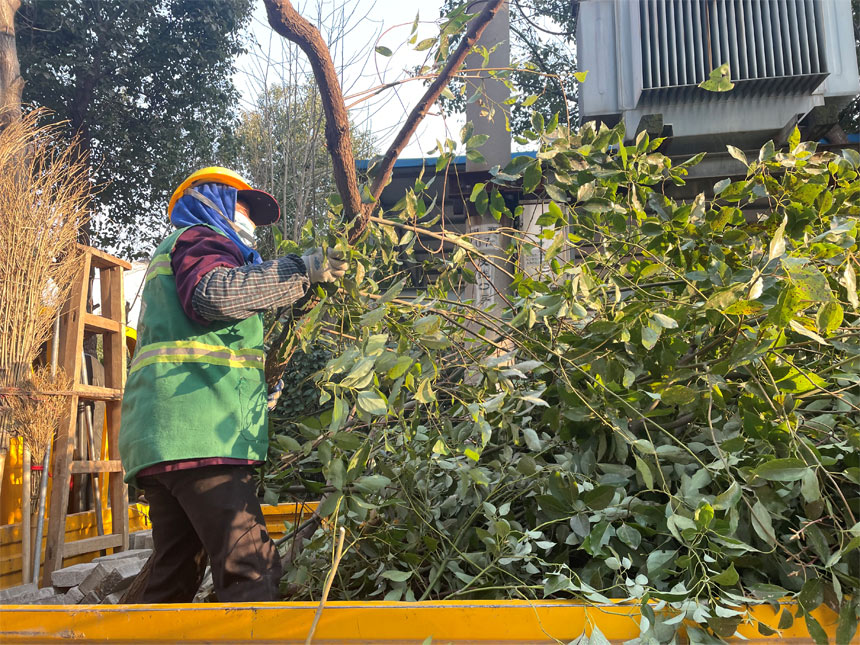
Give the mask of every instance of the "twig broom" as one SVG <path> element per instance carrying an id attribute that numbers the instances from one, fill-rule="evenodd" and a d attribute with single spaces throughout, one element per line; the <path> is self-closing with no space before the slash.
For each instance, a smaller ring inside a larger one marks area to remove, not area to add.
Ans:
<path id="1" fill-rule="evenodd" d="M 79 269 L 80 252 L 77 246 L 79 230 L 86 219 L 90 188 L 86 161 L 77 153 L 75 141 L 65 142 L 61 139 L 62 127 L 58 125 L 39 126 L 38 121 L 46 115 L 44 111 L 36 110 L 5 127 L 0 133 L 0 486 L 10 438 L 28 434 L 28 448 L 42 455 L 46 441 L 50 442 L 54 428 L 49 429 L 47 439 L 36 440 L 35 434 L 46 430 L 28 426 L 27 416 L 33 414 L 28 397 L 37 396 L 30 372 L 43 344 L 50 338 L 52 325 Z"/>

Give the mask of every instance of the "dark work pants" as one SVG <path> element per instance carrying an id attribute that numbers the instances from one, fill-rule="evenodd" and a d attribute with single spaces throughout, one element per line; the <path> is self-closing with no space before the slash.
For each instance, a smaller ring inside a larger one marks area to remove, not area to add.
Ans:
<path id="1" fill-rule="evenodd" d="M 282 571 L 277 549 L 267 532 L 261 508 L 254 489 L 252 468 L 248 466 L 225 465 L 204 467 L 152 475 L 138 478 L 150 507 L 150 516 L 153 528 L 154 560 L 142 603 L 191 602 L 201 582 L 208 554 L 211 565 L 215 592 L 220 602 L 279 601 L 278 586 Z"/>

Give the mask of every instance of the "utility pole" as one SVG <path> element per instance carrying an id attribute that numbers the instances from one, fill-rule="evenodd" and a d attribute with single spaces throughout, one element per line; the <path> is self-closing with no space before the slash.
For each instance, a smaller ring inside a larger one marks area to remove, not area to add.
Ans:
<path id="1" fill-rule="evenodd" d="M 480 149 L 486 160 L 485 164 L 466 160 L 467 173 L 485 171 L 496 165 L 503 167 L 511 160 L 511 140 L 507 125 L 510 114 L 510 106 L 503 104 L 509 98 L 509 90 L 503 82 L 492 77 L 488 71 L 468 73 L 466 96 L 471 96 L 477 91 L 481 91 L 482 98 L 466 105 L 466 120 L 474 125 L 474 134 L 489 134 L 488 142 Z M 488 257 L 477 262 L 476 281 L 471 296 L 476 306 L 485 310 L 495 305 L 497 313 L 502 307 L 505 301 L 499 294 L 506 294 L 510 285 L 510 278 L 504 271 L 510 271 L 504 250 L 508 245 L 510 238 L 497 233 L 500 226 L 510 226 L 510 221 L 497 222 L 491 215 L 482 216 L 472 211 L 468 218 L 470 239 L 477 249 Z M 510 33 L 509 6 L 506 1 L 483 33 L 476 46 L 491 50 L 486 68 L 497 69 L 510 67 Z M 482 54 L 473 53 L 466 60 L 466 69 L 476 70 L 485 65 Z M 479 13 L 486 0 L 475 0 L 467 7 L 470 13 Z"/>

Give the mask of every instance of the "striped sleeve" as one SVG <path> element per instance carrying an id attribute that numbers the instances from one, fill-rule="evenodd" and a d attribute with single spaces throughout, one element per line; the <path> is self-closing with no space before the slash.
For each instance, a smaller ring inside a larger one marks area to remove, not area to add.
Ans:
<path id="1" fill-rule="evenodd" d="M 298 255 L 287 255 L 280 258 L 255 265 L 247 265 L 233 268 L 217 267 L 202 277 L 194 290 L 192 304 L 195 311 L 201 318 L 210 321 L 223 321 L 243 319 L 270 309 L 295 304 L 304 297 L 310 286 L 304 263 Z"/>

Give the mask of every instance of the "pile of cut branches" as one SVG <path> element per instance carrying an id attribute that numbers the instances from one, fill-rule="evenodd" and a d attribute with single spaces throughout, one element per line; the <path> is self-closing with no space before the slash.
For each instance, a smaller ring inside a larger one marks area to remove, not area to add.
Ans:
<path id="1" fill-rule="evenodd" d="M 427 200 L 420 179 L 395 210 L 373 220 L 349 251 L 353 269 L 338 293 L 319 293 L 320 303 L 301 321 L 300 338 L 306 347 L 324 347 L 333 356 L 315 376 L 324 412 L 277 426 L 265 484 L 272 499 L 300 481 L 325 499 L 321 512 L 347 531 L 346 549 L 330 594 L 337 599 L 583 598 L 597 602 L 626 599 L 642 604 L 642 642 L 668 642 L 683 622 L 693 642 L 718 642 L 751 618 L 744 606 L 795 597 L 798 608 L 759 628 L 766 635 L 802 619 L 818 642 L 827 640 L 811 611 L 823 603 L 839 613 L 839 642 L 848 641 L 858 623 L 860 472 L 860 331 L 856 282 L 860 205 L 860 154 L 821 152 L 795 134 L 784 152 L 769 143 L 751 160 L 729 149 L 748 169 L 746 179 L 716 183 L 713 198 L 702 194 L 687 204 L 668 197 L 702 155 L 675 166 L 645 134 L 625 146 L 622 128 L 586 127 L 576 132 L 536 117 L 530 138 L 538 157 L 518 157 L 470 195 L 477 211 L 512 219 L 498 188 L 521 181 L 527 191 L 542 188 L 551 200 L 536 236 L 508 229 L 509 249 L 542 250 L 546 270 L 538 275 L 515 268 L 509 310 L 484 312 L 451 294 L 475 277 L 475 266 L 499 258 L 482 254 L 472 238 L 444 233 L 445 251 L 432 257 L 434 280 L 416 298 L 402 296 L 412 252 L 432 239 L 424 232 Z M 315 598 L 331 563 L 332 525 L 315 532 L 284 579 L 295 598 Z"/>

